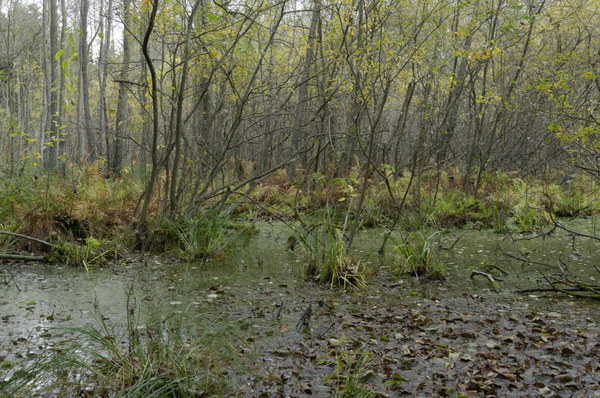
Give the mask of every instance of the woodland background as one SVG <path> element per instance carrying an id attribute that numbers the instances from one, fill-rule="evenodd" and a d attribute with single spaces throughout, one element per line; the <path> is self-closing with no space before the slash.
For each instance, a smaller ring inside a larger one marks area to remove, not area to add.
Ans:
<path id="1" fill-rule="evenodd" d="M 63 172 L 100 160 L 97 167 L 111 177 L 142 171 L 145 181 L 142 222 L 158 186 L 162 212 L 174 214 L 195 209 L 205 201 L 251 187 L 276 170 L 284 169 L 288 179 L 311 175 L 348 176 L 353 168 L 366 180 L 376 173 L 421 175 L 430 170 L 445 170 L 455 185 L 476 193 L 484 173 L 499 170 L 517 175 L 539 175 L 571 165 L 598 173 L 600 84 L 600 3 L 596 0 L 565 0 L 383 1 L 379 0 L 323 1 L 95 0 L 44 0 L 42 4 L 3 0 L 0 4 L 0 170 L 7 176 L 37 174 L 40 167 Z M 241 184 L 232 184 L 226 172 Z"/>

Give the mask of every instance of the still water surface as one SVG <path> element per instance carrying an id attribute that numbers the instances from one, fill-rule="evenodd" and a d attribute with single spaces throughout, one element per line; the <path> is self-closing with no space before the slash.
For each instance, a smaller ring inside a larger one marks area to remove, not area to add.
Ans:
<path id="1" fill-rule="evenodd" d="M 318 286 L 299 277 L 300 258 L 285 249 L 290 230 L 283 224 L 258 223 L 259 233 L 250 237 L 240 238 L 234 255 L 221 260 L 194 264 L 167 261 L 158 257 L 144 257 L 119 265 L 86 271 L 69 267 L 40 265 L 5 265 L 6 284 L 0 285 L 0 353 L 20 338 L 30 342 L 43 340 L 52 334 L 47 331 L 57 327 L 82 327 L 95 324 L 98 313 L 110 322 L 117 324 L 125 319 L 128 294 L 143 319 L 158 319 L 170 314 L 185 311 L 229 316 L 255 310 L 252 302 L 259 296 L 272 297 L 272 307 L 261 310 L 275 311 L 276 306 L 284 302 L 298 305 L 307 299 L 342 301 L 345 293 Z M 598 302 L 565 298 L 550 300 L 544 293 L 514 294 L 515 290 L 542 287 L 540 270 L 545 273 L 557 272 L 555 268 L 539 265 L 539 269 L 507 257 L 505 252 L 517 256 L 528 256 L 531 260 L 556 266 L 561 264 L 589 284 L 599 285 L 600 275 L 594 268 L 600 261 L 600 244 L 595 241 L 578 238 L 574 240 L 562 231 L 544 239 L 532 239 L 528 236 L 511 237 L 488 231 L 451 231 L 439 236 L 438 247 L 453 248 L 449 250 L 438 250 L 438 258 L 447 268 L 447 279 L 442 282 L 424 282 L 398 276 L 381 266 L 377 252 L 386 231 L 382 229 L 371 229 L 359 233 L 352 255 L 377 270 L 377 276 L 371 277 L 370 286 L 365 294 L 403 303 L 425 297 L 442 301 L 457 299 L 465 295 L 484 297 L 488 300 L 509 300 L 507 306 L 523 306 L 549 312 L 564 312 L 581 311 L 583 316 L 599 321 Z M 473 270 L 482 270 L 491 265 L 496 265 L 506 271 L 501 292 L 493 292 L 484 276 L 470 277 Z M 590 218 L 569 221 L 569 228 L 594 234 L 595 222 Z"/>

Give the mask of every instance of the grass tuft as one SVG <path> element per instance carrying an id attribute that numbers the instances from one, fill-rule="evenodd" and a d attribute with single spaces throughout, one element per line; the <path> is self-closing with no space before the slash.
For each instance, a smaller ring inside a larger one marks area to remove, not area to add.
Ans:
<path id="1" fill-rule="evenodd" d="M 395 252 L 394 262 L 396 270 L 402 275 L 407 275 L 429 279 L 436 280 L 444 278 L 444 269 L 437 257 L 434 243 L 439 232 L 427 234 L 421 231 L 416 231 L 409 234 L 405 239 L 399 240 L 395 240 L 394 252 Z"/>
<path id="2" fill-rule="evenodd" d="M 98 316 L 96 327 L 67 329 L 75 336 L 68 341 L 55 345 L 32 360 L 23 358 L 22 363 L 0 370 L 0 396 L 8 396 L 16 398 L 35 396 L 69 397 L 76 396 L 105 397 L 197 397 L 220 395 L 227 387 L 223 377 L 218 376 L 228 367 L 236 363 L 236 357 L 225 340 L 227 325 L 223 323 L 208 323 L 198 317 L 191 317 L 185 313 L 142 327 L 132 307 L 128 304 L 127 324 L 119 327 L 110 327 L 103 316 Z"/>

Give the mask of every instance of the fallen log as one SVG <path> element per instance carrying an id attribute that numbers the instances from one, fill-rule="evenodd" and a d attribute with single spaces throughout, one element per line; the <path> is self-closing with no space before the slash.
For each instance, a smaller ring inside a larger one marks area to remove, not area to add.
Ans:
<path id="1" fill-rule="evenodd" d="M 0 253 L 0 259 L 13 260 L 18 260 L 36 262 L 40 262 L 45 261 L 48 259 L 44 256 L 26 255 L 18 254 L 14 254 Z"/>
<path id="2" fill-rule="evenodd" d="M 5 231 L 0 231 L 0 235 L 6 235 L 24 239 L 32 241 L 43 245 L 52 248 L 54 247 L 54 245 L 46 241 L 33 237 L 26 235 Z"/>
<path id="3" fill-rule="evenodd" d="M 47 260 L 47 256 L 42 256 L 23 254 L 18 254 L 0 253 L 0 259 L 11 260 L 17 260 L 35 262 L 41 262 Z M 54 250 L 55 245 L 43 240 L 33 237 L 26 235 L 13 232 L 5 231 L 0 231 L 0 235 L 4 235 L 27 240 L 40 244 Z"/>

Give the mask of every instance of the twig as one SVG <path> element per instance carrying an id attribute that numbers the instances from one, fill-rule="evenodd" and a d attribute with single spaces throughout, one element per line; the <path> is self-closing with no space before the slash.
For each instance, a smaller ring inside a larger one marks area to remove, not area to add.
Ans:
<path id="1" fill-rule="evenodd" d="M 555 292 L 559 292 L 576 297 L 586 298 L 600 300 L 600 287 L 591 286 L 578 281 L 558 280 L 552 280 L 547 276 L 534 264 L 532 264 L 536 269 L 543 277 L 549 285 L 553 288 Z M 561 284 L 565 284 L 572 287 L 570 288 L 565 288 L 558 286 Z M 586 291 L 590 291 L 594 293 L 591 294 L 585 294 Z M 572 290 L 574 285 L 576 285 L 575 290 Z"/>
<path id="2" fill-rule="evenodd" d="M 450 247 L 446 247 L 440 246 L 439 248 L 442 250 L 452 250 L 461 238 L 465 235 L 468 230 L 465 230 L 460 236 L 456 238 L 452 245 Z"/>
<path id="3" fill-rule="evenodd" d="M 536 239 L 541 238 L 545 239 L 547 237 L 551 236 L 555 231 L 558 227 L 557 225 L 554 225 L 551 229 L 546 232 L 540 233 L 532 236 L 522 237 L 516 237 L 518 238 L 513 237 L 513 233 L 509 230 L 507 230 L 507 233 L 512 241 L 514 242 L 521 241 L 527 241 Z"/>
<path id="4" fill-rule="evenodd" d="M 333 321 L 326 330 L 321 333 L 320 337 L 324 337 L 327 332 L 332 329 L 335 324 L 335 321 Z"/>
<path id="5" fill-rule="evenodd" d="M 312 302 L 303 313 L 296 326 L 296 330 L 299 331 L 306 328 L 309 328 L 310 319 L 312 315 Z"/>
<path id="6" fill-rule="evenodd" d="M 489 264 L 485 269 L 489 271 L 494 270 L 494 269 L 499 271 L 501 274 L 506 276 L 509 275 L 509 272 L 508 272 L 498 265 L 496 264 Z"/>
<path id="7" fill-rule="evenodd" d="M 465 230 L 460 236 L 456 238 L 452 245 L 449 247 L 444 247 L 440 246 L 440 249 L 443 250 L 452 250 L 458 242 L 468 231 L 469 230 Z"/>
<path id="8" fill-rule="evenodd" d="M 538 265 L 547 267 L 556 268 L 560 270 L 561 268 L 558 266 L 551 264 L 543 263 L 535 261 L 529 259 L 521 253 L 520 253 L 522 257 L 516 256 L 509 253 L 500 248 L 501 251 L 504 256 L 526 263 L 534 265 Z"/>
<path id="9" fill-rule="evenodd" d="M 600 237 L 579 232 L 572 230 L 555 221 L 555 226 L 575 236 L 583 237 L 591 239 L 598 241 L 600 241 Z"/>
<path id="10" fill-rule="evenodd" d="M 592 175 L 599 176 L 600 176 L 600 169 L 594 168 L 590 168 L 575 164 L 575 168 L 576 167 L 587 172 Z"/>
<path id="11" fill-rule="evenodd" d="M 543 292 L 556 292 L 558 291 L 554 288 L 533 288 L 529 289 L 525 289 L 519 290 L 514 291 L 514 293 L 522 294 L 522 293 Z M 569 293 L 582 291 L 582 289 L 578 288 L 565 288 L 561 290 L 563 290 L 569 292 Z"/>
<path id="12" fill-rule="evenodd" d="M 21 291 L 20 287 L 19 287 L 13 274 L 10 269 L 6 268 L 1 271 L 5 271 L 10 274 L 12 282 L 13 281 L 15 285 L 15 286 L 19 292 Z M 9 281 L 7 280 L 6 275 L 3 275 L 4 279 L 4 283 L 7 287 L 9 285 Z"/>
<path id="13" fill-rule="evenodd" d="M 283 307 L 283 302 L 278 305 L 278 309 L 277 313 L 275 317 L 276 320 L 280 320 L 281 318 L 281 314 Z"/>
<path id="14" fill-rule="evenodd" d="M 474 270 L 471 274 L 471 279 L 475 276 L 479 275 L 482 276 L 486 277 L 491 283 L 502 282 L 503 282 L 503 279 L 498 278 L 491 274 L 482 271 Z"/>

